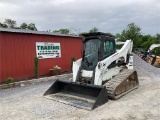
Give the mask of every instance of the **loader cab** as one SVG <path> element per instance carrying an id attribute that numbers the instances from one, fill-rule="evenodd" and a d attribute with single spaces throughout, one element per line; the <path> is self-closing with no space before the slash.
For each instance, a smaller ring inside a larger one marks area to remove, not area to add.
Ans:
<path id="1" fill-rule="evenodd" d="M 83 42 L 83 52 L 82 63 L 81 65 L 82 69 L 87 70 L 91 70 L 93 71 L 97 65 L 98 62 L 103 60 L 105 59 L 116 52 L 115 43 L 115 41 L 114 36 L 113 36 L 109 34 L 97 32 L 98 33 L 95 33 L 83 34 L 84 37 Z"/>

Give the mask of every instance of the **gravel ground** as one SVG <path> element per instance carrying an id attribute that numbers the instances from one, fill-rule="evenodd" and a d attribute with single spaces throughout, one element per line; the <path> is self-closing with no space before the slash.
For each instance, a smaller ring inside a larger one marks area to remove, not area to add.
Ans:
<path id="1" fill-rule="evenodd" d="M 140 68 L 143 69 L 151 74 L 154 74 L 160 76 L 160 68 L 157 68 L 149 64 L 144 61 L 138 56 L 133 53 L 134 63 L 134 64 L 136 68 Z"/>
<path id="2" fill-rule="evenodd" d="M 134 55 L 134 67 L 138 72 L 139 80 L 140 84 L 139 88 L 129 93 L 121 98 L 117 100 L 110 100 L 105 104 L 91 111 L 83 110 L 85 109 L 80 109 L 67 105 L 50 100 L 43 97 L 43 93 L 51 86 L 54 80 L 50 81 L 27 85 L 20 87 L 12 88 L 8 89 L 0 90 L 0 120 L 65 120 L 79 120 L 77 119 L 86 120 L 116 120 L 114 119 L 123 120 L 160 120 L 160 113 L 159 115 L 160 108 L 160 68 L 156 68 L 152 66 L 141 60 L 138 56 Z M 72 76 L 68 76 L 68 78 L 59 78 L 62 79 L 68 79 Z"/>

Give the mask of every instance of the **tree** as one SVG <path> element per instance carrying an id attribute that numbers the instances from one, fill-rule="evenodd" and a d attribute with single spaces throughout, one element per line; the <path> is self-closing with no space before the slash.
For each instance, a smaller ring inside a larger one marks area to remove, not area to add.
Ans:
<path id="1" fill-rule="evenodd" d="M 100 30 L 96 27 L 93 27 L 90 31 L 89 29 L 89 33 L 94 33 L 99 31 Z"/>
<path id="2" fill-rule="evenodd" d="M 157 33 L 155 37 L 155 43 L 160 44 L 160 34 Z"/>
<path id="3" fill-rule="evenodd" d="M 131 23 L 127 25 L 127 28 L 122 31 L 121 34 L 116 34 L 116 39 L 117 37 L 118 41 L 125 41 L 129 39 L 133 40 L 134 45 L 137 46 L 141 44 L 142 44 L 141 28 L 133 23 Z"/>
<path id="4" fill-rule="evenodd" d="M 28 28 L 29 30 L 33 30 L 37 31 L 37 29 L 34 23 L 30 23 L 29 25 L 28 23 Z"/>
<path id="5" fill-rule="evenodd" d="M 24 29 L 33 30 L 37 31 L 37 29 L 34 23 L 26 24 L 27 23 L 23 23 L 20 25 L 20 29 Z"/>
<path id="6" fill-rule="evenodd" d="M 148 37 L 146 41 L 145 41 L 140 45 L 143 46 L 147 51 L 151 45 L 155 43 L 155 41 L 154 37 L 150 36 L 151 37 Z"/>
<path id="7" fill-rule="evenodd" d="M 7 28 L 17 28 L 16 25 L 16 21 L 9 19 L 5 19 L 4 25 L 5 23 L 7 26 Z"/>
<path id="8" fill-rule="evenodd" d="M 8 26 L 6 24 L 0 23 L 0 28 L 7 28 Z"/>
<path id="9" fill-rule="evenodd" d="M 28 29 L 28 25 L 26 23 L 22 23 L 20 26 L 20 29 Z"/>
<path id="10" fill-rule="evenodd" d="M 56 30 L 52 32 L 58 32 L 62 34 L 70 34 L 72 32 L 68 29 L 58 29 L 60 30 Z"/>
<path id="11" fill-rule="evenodd" d="M 37 29 L 34 23 L 26 24 L 28 23 L 23 23 L 19 26 L 21 27 L 17 27 L 16 25 L 16 21 L 14 20 L 9 19 L 5 19 L 5 22 L 3 23 L 0 22 L 0 27 L 4 28 L 8 28 L 19 29 L 23 29 L 36 30 L 37 32 Z"/>
<path id="12" fill-rule="evenodd" d="M 90 32 L 83 32 L 79 33 L 79 35 L 77 36 L 83 37 L 83 34 L 92 33 L 99 32 L 99 29 L 97 27 L 93 27 L 93 28 L 88 31 Z"/>
<path id="13" fill-rule="evenodd" d="M 78 37 L 79 35 L 79 37 L 83 37 L 83 34 L 87 34 L 87 32 L 81 32 L 83 33 L 79 33 Z"/>

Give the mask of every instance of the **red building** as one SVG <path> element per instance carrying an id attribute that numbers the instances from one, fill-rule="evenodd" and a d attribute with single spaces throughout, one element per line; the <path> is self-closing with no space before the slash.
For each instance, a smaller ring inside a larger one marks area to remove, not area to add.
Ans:
<path id="1" fill-rule="evenodd" d="M 15 81 L 16 80 L 32 77 L 34 76 L 34 57 L 42 53 L 37 53 L 37 43 L 47 44 L 46 43 L 52 44 L 57 43 L 60 45 L 58 48 L 60 51 L 60 53 L 52 53 L 57 55 L 56 56 L 55 58 L 47 58 L 39 59 L 39 75 L 45 75 L 49 74 L 49 69 L 53 68 L 53 66 L 57 65 L 61 67 L 62 68 L 62 72 L 71 70 L 70 66 L 71 62 L 71 57 L 73 56 L 77 59 L 81 58 L 81 52 L 82 42 L 81 38 L 57 33 L 45 32 L 26 30 L 14 29 L 0 28 L 0 82 L 5 82 L 8 77 L 12 77 Z M 51 53 L 45 53 L 45 51 L 39 51 L 45 54 L 53 54 Z M 52 52 L 52 51 L 46 51 L 48 52 Z M 57 52 L 58 51 L 54 51 L 53 52 Z"/>

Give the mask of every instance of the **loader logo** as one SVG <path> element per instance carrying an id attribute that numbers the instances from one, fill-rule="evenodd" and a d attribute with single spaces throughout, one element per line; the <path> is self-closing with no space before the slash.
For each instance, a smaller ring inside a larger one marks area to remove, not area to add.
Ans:
<path id="1" fill-rule="evenodd" d="M 55 43 L 41 42 L 36 42 L 36 52 L 37 56 L 39 59 L 48 58 L 57 58 L 61 57 L 60 43 Z"/>

